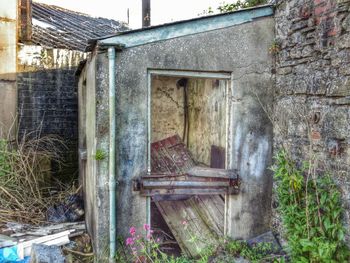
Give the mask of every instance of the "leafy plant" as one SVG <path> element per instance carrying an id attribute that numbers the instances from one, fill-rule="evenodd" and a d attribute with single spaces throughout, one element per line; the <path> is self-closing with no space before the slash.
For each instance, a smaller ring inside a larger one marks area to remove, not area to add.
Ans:
<path id="1" fill-rule="evenodd" d="M 276 40 L 275 39 L 269 48 L 269 53 L 272 54 L 277 54 L 281 51 L 281 47 L 280 43 Z"/>
<path id="2" fill-rule="evenodd" d="M 105 159 L 106 157 L 106 153 L 101 149 L 97 149 L 95 155 L 95 160 L 100 161 Z"/>
<path id="3" fill-rule="evenodd" d="M 240 9 L 254 7 L 259 5 L 263 5 L 268 3 L 268 0 L 238 0 L 233 3 L 222 3 L 219 7 L 215 8 L 220 12 L 218 13 L 223 13 L 235 11 Z M 203 13 L 204 14 L 210 14 L 214 13 L 214 9 L 213 11 L 212 7 L 209 7 L 207 11 L 206 9 Z"/>
<path id="4" fill-rule="evenodd" d="M 146 262 L 159 263 L 188 263 L 192 262 L 188 258 L 184 257 L 176 257 L 170 256 L 166 254 L 160 250 L 160 240 L 153 237 L 153 230 L 151 230 L 149 225 L 145 224 L 143 233 L 137 233 L 136 227 L 131 227 L 129 231 L 130 235 L 125 241 L 125 243 L 121 240 L 119 240 L 121 247 L 118 252 L 116 258 L 116 262 L 135 262 L 142 263 Z"/>
<path id="5" fill-rule="evenodd" d="M 277 183 L 277 189 L 276 191 L 279 204 L 278 209 L 282 216 L 283 225 L 288 243 L 288 248 L 293 262 L 348 262 L 350 259 L 350 253 L 345 243 L 344 236 L 345 230 L 342 224 L 341 218 L 343 211 L 340 200 L 340 193 L 336 185 L 328 174 L 321 175 L 316 173 L 316 169 L 313 162 L 309 161 L 303 164 L 299 169 L 286 152 L 282 151 L 275 157 L 277 163 L 274 169 L 275 179 Z"/>
<path id="6" fill-rule="evenodd" d="M 266 258 L 270 255 L 272 250 L 272 246 L 271 243 L 265 242 L 259 243 L 253 246 L 249 246 L 245 241 L 236 240 L 234 241 L 228 242 L 225 247 L 225 250 L 229 253 L 235 257 L 242 257 L 250 261 L 251 262 L 265 262 Z M 272 257 L 273 262 L 281 262 L 278 255 L 276 257 Z"/>

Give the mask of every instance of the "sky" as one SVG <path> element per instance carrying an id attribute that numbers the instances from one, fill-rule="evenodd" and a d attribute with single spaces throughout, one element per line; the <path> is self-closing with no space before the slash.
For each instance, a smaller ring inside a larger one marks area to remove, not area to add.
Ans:
<path id="1" fill-rule="evenodd" d="M 116 20 L 127 21 L 127 11 L 129 8 L 130 26 L 132 28 L 137 28 L 141 27 L 141 10 L 142 0 L 35 0 L 33 1 L 54 5 L 95 16 L 110 18 Z M 210 6 L 214 8 L 221 4 L 225 0 L 151 0 L 151 25 L 155 25 L 170 22 L 192 18 L 196 17 Z M 228 0 L 227 2 L 232 2 Z"/>

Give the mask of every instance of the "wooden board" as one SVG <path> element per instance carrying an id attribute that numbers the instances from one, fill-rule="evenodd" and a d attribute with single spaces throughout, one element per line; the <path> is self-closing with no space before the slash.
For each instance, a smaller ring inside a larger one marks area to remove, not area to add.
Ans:
<path id="1" fill-rule="evenodd" d="M 218 239 L 223 235 L 224 229 L 224 199 L 219 195 L 203 196 L 193 196 L 185 200 L 175 201 L 159 201 L 155 198 L 155 203 L 183 252 L 190 256 L 195 257 L 206 247 L 217 243 Z M 173 136 L 161 141 L 151 144 L 152 168 L 152 172 L 169 173 L 169 175 L 176 173 L 180 174 L 185 173 L 195 166 L 195 163 L 179 136 Z"/>

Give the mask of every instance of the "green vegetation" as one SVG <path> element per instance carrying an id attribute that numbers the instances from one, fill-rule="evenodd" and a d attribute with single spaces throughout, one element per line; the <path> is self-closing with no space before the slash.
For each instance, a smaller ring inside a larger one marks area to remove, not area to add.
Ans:
<path id="1" fill-rule="evenodd" d="M 105 159 L 106 158 L 106 154 L 103 150 L 99 149 L 97 149 L 95 155 L 95 160 L 100 161 Z"/>
<path id="2" fill-rule="evenodd" d="M 236 241 L 225 239 L 219 242 L 217 246 L 208 245 L 207 248 L 201 250 L 198 257 L 194 259 L 184 256 L 176 257 L 165 254 L 161 249 L 161 243 L 159 239 L 153 236 L 153 232 L 148 225 L 144 225 L 145 233 L 137 233 L 135 226 L 129 229 L 130 235 L 125 241 L 123 239 L 119 239 L 119 250 L 117 254 L 116 261 L 121 263 L 134 262 L 173 263 L 205 263 L 209 262 L 216 263 L 233 263 L 237 258 L 241 257 L 252 262 L 284 262 L 284 258 L 279 255 L 272 255 L 272 245 L 269 243 L 260 243 L 250 247 L 245 241 Z M 193 242 L 199 242 L 198 240 L 194 240 L 190 237 Z"/>
<path id="3" fill-rule="evenodd" d="M 1 139 L 0 142 L 0 177 L 2 177 L 2 178 L 8 174 L 10 170 L 11 169 L 10 164 L 9 156 L 7 148 L 7 143 L 5 140 Z"/>
<path id="4" fill-rule="evenodd" d="M 222 3 L 219 7 L 215 8 L 221 13 L 224 13 L 238 10 L 240 9 L 254 7 L 259 5 L 263 5 L 268 3 L 268 0 L 238 0 L 232 3 Z M 204 11 L 204 14 L 210 14 L 214 13 L 214 10 L 210 7 L 209 6 L 208 10 Z"/>
<path id="5" fill-rule="evenodd" d="M 246 242 L 242 241 L 230 241 L 226 246 L 226 250 L 231 254 L 237 256 L 235 257 L 240 257 L 240 256 L 251 261 L 252 262 L 260 262 L 266 258 L 271 252 L 272 248 L 270 243 L 260 243 L 255 246 L 252 247 L 248 246 Z"/>
<path id="6" fill-rule="evenodd" d="M 345 230 L 342 224 L 342 219 L 343 209 L 340 201 L 340 193 L 336 185 L 328 174 L 321 175 L 317 170 L 315 162 L 309 161 L 304 163 L 300 169 L 285 152 L 280 152 L 276 157 L 277 162 L 274 171 L 277 184 L 277 196 L 279 204 L 278 209 L 282 217 L 283 225 L 285 236 L 288 242 L 288 251 L 291 257 L 291 262 L 349 262 L 350 258 L 349 250 L 345 243 L 344 236 Z"/>

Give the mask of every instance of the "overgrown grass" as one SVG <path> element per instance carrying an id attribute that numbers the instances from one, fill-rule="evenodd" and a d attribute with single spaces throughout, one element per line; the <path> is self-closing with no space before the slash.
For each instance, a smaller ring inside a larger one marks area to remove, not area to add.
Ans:
<path id="1" fill-rule="evenodd" d="M 318 172 L 317 167 L 311 160 L 303 164 L 300 169 L 286 153 L 282 151 L 276 157 L 276 166 L 274 170 L 277 187 L 277 196 L 279 205 L 278 210 L 282 216 L 283 226 L 288 244 L 288 251 L 290 254 L 292 262 L 350 262 L 350 255 L 349 250 L 345 243 L 344 235 L 345 231 L 342 220 L 343 209 L 341 205 L 341 195 L 336 185 L 329 174 Z"/>
<path id="2" fill-rule="evenodd" d="M 156 263 L 232 263 L 239 258 L 243 258 L 251 262 L 284 262 L 284 256 L 273 254 L 272 248 L 272 244 L 268 243 L 260 243 L 250 247 L 245 241 L 234 241 L 224 237 L 216 246 L 210 245 L 200 251 L 198 258 L 190 258 L 184 255 L 178 257 L 170 256 L 162 251 L 161 246 L 161 241 L 153 236 L 151 230 L 148 225 L 145 225 L 145 233 L 137 233 L 134 227 L 130 227 L 130 236 L 124 241 L 120 239 L 119 242 L 119 248 L 116 259 L 116 262 L 121 263 L 127 263 L 131 262 L 140 263 L 147 263 L 149 262 Z"/>
<path id="3" fill-rule="evenodd" d="M 73 189 L 62 184 L 50 177 L 50 164 L 52 161 L 61 162 L 61 149 L 65 147 L 63 143 L 59 138 L 51 136 L 34 137 L 27 135 L 19 142 L 9 142 L 5 140 L 0 140 L 0 223 L 5 223 L 11 221 L 26 223 L 39 224 L 46 221 L 46 209 L 54 203 L 59 202 L 65 198 Z"/>

